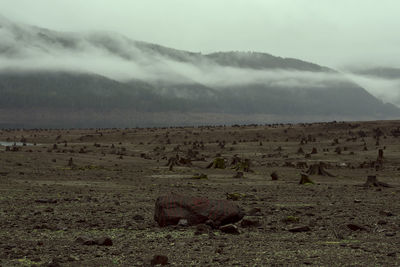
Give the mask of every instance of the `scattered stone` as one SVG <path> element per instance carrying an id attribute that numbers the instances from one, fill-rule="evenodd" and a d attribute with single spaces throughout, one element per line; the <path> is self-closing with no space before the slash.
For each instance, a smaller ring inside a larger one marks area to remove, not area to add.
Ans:
<path id="1" fill-rule="evenodd" d="M 387 223 L 388 222 L 384 220 L 380 220 L 376 223 L 379 225 L 386 225 Z"/>
<path id="2" fill-rule="evenodd" d="M 226 200 L 212 200 L 202 197 L 193 197 L 174 194 L 169 195 L 160 197 L 156 200 L 154 218 L 157 223 L 162 227 L 170 225 L 177 225 L 181 219 L 185 219 L 188 221 L 188 225 L 195 225 L 204 223 L 210 219 L 217 226 L 233 223 L 241 220 L 244 215 L 241 209 L 234 202 Z"/>
<path id="3" fill-rule="evenodd" d="M 83 236 L 79 236 L 74 242 L 82 245 L 93 246 L 91 245 L 106 246 L 112 246 L 113 244 L 112 239 L 109 237 L 101 237 L 96 239 L 92 239 L 88 237 Z"/>
<path id="4" fill-rule="evenodd" d="M 385 234 L 385 236 L 392 237 L 396 235 L 396 232 L 389 232 Z"/>
<path id="5" fill-rule="evenodd" d="M 294 233 L 303 232 L 307 232 L 312 230 L 307 226 L 298 226 L 300 227 L 295 227 L 288 230 L 289 231 Z"/>
<path id="6" fill-rule="evenodd" d="M 138 214 L 133 216 L 133 220 L 138 221 L 143 221 L 144 219 L 145 218 L 141 215 Z"/>
<path id="7" fill-rule="evenodd" d="M 191 178 L 194 179 L 200 179 L 198 180 L 204 179 L 208 179 L 208 176 L 207 175 L 203 173 L 198 173 L 200 174 L 196 174 Z"/>
<path id="8" fill-rule="evenodd" d="M 36 203 L 47 204 L 53 204 L 57 203 L 57 200 L 55 199 L 39 199 L 35 200 Z"/>
<path id="9" fill-rule="evenodd" d="M 53 259 L 44 266 L 48 267 L 61 267 L 60 262 L 62 262 L 58 259 L 57 258 Z"/>
<path id="10" fill-rule="evenodd" d="M 261 210 L 262 209 L 255 207 L 257 208 L 252 208 L 247 214 L 250 216 L 260 216 L 262 215 Z"/>
<path id="11" fill-rule="evenodd" d="M 180 219 L 177 225 L 183 227 L 189 226 L 188 225 L 188 220 L 186 219 Z"/>
<path id="12" fill-rule="evenodd" d="M 350 230 L 354 231 L 358 231 L 367 230 L 363 227 L 355 224 L 347 224 L 347 226 Z"/>
<path id="13" fill-rule="evenodd" d="M 80 258 L 76 256 L 72 255 L 70 255 L 67 259 L 69 262 L 78 261 L 80 260 Z"/>
<path id="14" fill-rule="evenodd" d="M 391 217 L 389 216 L 394 216 L 394 214 L 392 212 L 385 210 L 381 211 L 378 213 L 381 215 Z"/>
<path id="15" fill-rule="evenodd" d="M 95 245 L 95 244 L 94 240 L 93 240 L 89 238 L 84 236 L 82 236 L 78 237 L 76 240 L 75 238 L 75 243 L 77 243 L 83 245 Z"/>
<path id="16" fill-rule="evenodd" d="M 245 228 L 256 227 L 260 226 L 261 225 L 259 221 L 255 219 L 249 218 L 245 218 L 243 219 L 242 219 L 241 223 L 241 227 Z"/>
<path id="17" fill-rule="evenodd" d="M 220 231 L 224 233 L 235 234 L 240 234 L 239 230 L 236 225 L 230 224 L 222 226 L 219 229 Z"/>
<path id="18" fill-rule="evenodd" d="M 151 261 L 151 263 L 150 261 L 151 266 L 160 265 L 167 265 L 168 263 L 168 257 L 164 255 L 155 255 Z"/>
<path id="19" fill-rule="evenodd" d="M 50 207 L 48 207 L 43 211 L 50 213 L 50 212 L 54 212 L 54 209 Z"/>
<path id="20" fill-rule="evenodd" d="M 112 246 L 113 244 L 113 242 L 111 238 L 109 237 L 100 237 L 95 240 L 95 244 L 101 246 Z"/>
<path id="21" fill-rule="evenodd" d="M 194 234 L 197 235 L 205 234 L 209 233 L 210 227 L 208 225 L 204 224 L 200 224 L 196 226 L 196 229 Z"/>

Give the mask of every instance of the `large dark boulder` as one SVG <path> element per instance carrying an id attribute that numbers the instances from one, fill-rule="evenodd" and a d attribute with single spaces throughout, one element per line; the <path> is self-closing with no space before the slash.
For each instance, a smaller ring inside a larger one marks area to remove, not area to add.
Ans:
<path id="1" fill-rule="evenodd" d="M 237 204 L 232 201 L 226 200 L 212 200 L 202 197 L 196 197 L 184 196 L 176 194 L 172 194 L 159 197 L 156 201 L 154 218 L 161 227 L 178 224 L 180 219 L 185 219 L 188 221 L 188 225 L 195 225 L 204 223 L 210 220 L 212 221 L 214 226 L 219 226 L 234 223 L 241 220 L 243 218 L 244 214 Z"/>

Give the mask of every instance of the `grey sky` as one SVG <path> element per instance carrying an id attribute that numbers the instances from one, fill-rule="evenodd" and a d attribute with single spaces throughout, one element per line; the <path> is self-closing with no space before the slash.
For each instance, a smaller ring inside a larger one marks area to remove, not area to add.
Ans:
<path id="1" fill-rule="evenodd" d="M 293 57 L 333 67 L 362 64 L 400 66 L 400 36 L 398 32 L 400 24 L 400 1 L 396 0 L 218 0 L 0 0 L 0 13 L 13 20 L 57 30 L 68 31 L 104 30 L 119 32 L 133 39 L 152 42 L 179 49 L 201 52 L 236 50 L 265 52 L 284 57 Z"/>

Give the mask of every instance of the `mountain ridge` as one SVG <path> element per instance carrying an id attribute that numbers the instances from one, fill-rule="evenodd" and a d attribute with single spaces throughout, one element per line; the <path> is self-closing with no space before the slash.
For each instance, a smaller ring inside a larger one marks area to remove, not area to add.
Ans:
<path id="1" fill-rule="evenodd" d="M 68 110 L 72 113 L 87 110 L 100 114 L 95 126 L 104 126 L 115 125 L 104 114 L 116 114 L 120 112 L 127 114 L 174 113 L 187 122 L 184 114 L 197 114 L 204 117 L 203 123 L 207 123 L 207 114 L 226 114 L 218 117 L 247 116 L 258 114 L 270 115 L 277 119 L 292 116 L 294 122 L 304 120 L 304 116 L 327 118 L 342 117 L 357 119 L 364 117 L 381 119 L 392 118 L 400 115 L 400 109 L 390 104 L 386 104 L 372 96 L 364 89 L 334 70 L 317 64 L 296 59 L 277 57 L 266 53 L 252 52 L 218 52 L 207 54 L 196 53 L 174 49 L 155 44 L 132 40 L 116 33 L 64 33 L 27 25 L 17 24 L 10 22 L 6 23 L 0 18 L 0 36 L 5 41 L 0 44 L 0 59 L 4 59 L 0 69 L 0 109 L 9 110 L 9 116 L 0 116 L 0 125 L 10 125 L 13 119 L 12 110 L 35 110 L 44 109 L 57 114 L 57 110 Z M 136 119 L 125 120 L 121 117 L 119 125 L 133 126 Z M 67 126 L 74 127 L 73 121 L 64 117 Z M 164 119 L 157 121 L 156 117 L 153 121 L 157 124 L 169 123 Z M 21 126 L 28 122 L 21 119 Z M 55 123 L 49 121 L 49 127 Z M 63 125 L 62 121 L 56 125 Z"/>

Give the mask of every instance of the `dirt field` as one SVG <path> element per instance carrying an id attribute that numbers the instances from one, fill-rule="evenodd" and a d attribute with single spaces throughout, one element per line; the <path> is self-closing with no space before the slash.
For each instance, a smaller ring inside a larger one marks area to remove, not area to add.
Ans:
<path id="1" fill-rule="evenodd" d="M 149 265 L 154 255 L 166 255 L 170 266 L 294 266 L 307 265 L 330 266 L 335 265 L 358 266 L 400 266 L 400 129 L 400 121 L 385 122 L 329 123 L 296 125 L 139 129 L 39 130 L 0 130 L 0 141 L 28 143 L 28 146 L 0 146 L 0 266 L 138 266 Z M 233 198 L 246 214 L 245 218 L 257 224 L 249 227 L 238 221 L 239 234 L 226 234 L 217 229 L 206 228 L 199 232 L 196 226 L 172 226 L 161 228 L 153 219 L 156 198 L 171 192 L 214 199 Z M 324 171 L 336 176 L 309 175 L 314 184 L 299 185 L 301 173 L 306 173 L 310 166 L 324 161 Z M 250 173 L 242 170 L 243 165 L 230 163 L 235 155 L 242 160 L 250 159 Z M 216 158 L 226 159 L 226 169 L 206 168 Z M 364 187 L 368 176 L 376 176 L 383 185 Z M 112 242 L 81 243 L 82 239 L 96 240 L 107 236 Z M 173 167 L 167 166 L 168 160 L 177 156 L 180 160 Z M 275 171 L 280 178 L 274 182 L 269 175 Z M 383 158 L 377 160 L 379 148 L 384 152 Z M 243 172 L 244 177 L 234 178 L 238 172 Z"/>

